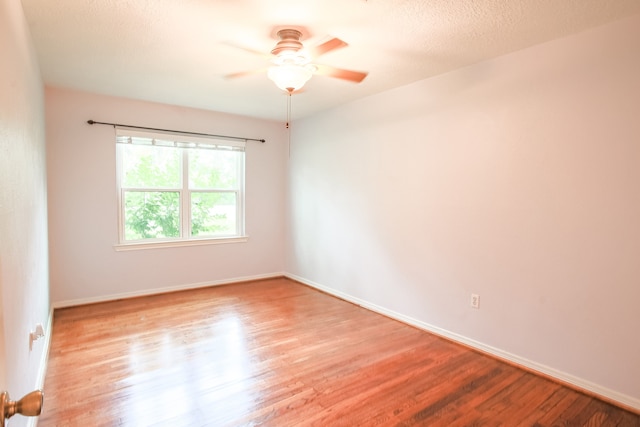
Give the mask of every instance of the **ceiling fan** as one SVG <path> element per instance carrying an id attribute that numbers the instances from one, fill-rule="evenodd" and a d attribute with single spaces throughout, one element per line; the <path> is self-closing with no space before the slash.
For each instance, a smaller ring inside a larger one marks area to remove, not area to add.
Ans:
<path id="1" fill-rule="evenodd" d="M 311 62 L 316 58 L 333 50 L 348 46 L 347 43 L 337 38 L 332 38 L 312 48 L 306 48 L 300 40 L 302 32 L 297 29 L 285 28 L 277 31 L 278 41 L 269 56 L 271 64 L 266 71 L 269 78 L 281 89 L 291 94 L 300 89 L 314 74 L 323 75 L 352 82 L 359 83 L 369 74 L 364 72 L 342 69 Z M 236 78 L 265 71 L 261 70 L 248 71 L 226 75 L 226 78 Z"/>

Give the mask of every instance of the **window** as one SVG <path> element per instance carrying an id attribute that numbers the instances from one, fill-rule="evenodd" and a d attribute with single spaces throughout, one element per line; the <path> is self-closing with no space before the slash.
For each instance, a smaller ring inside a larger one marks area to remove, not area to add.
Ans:
<path id="1" fill-rule="evenodd" d="M 217 241 L 230 241 L 244 236 L 244 142 L 220 140 L 167 133 L 152 133 L 116 128 L 117 188 L 119 203 L 119 244 L 161 243 Z"/>

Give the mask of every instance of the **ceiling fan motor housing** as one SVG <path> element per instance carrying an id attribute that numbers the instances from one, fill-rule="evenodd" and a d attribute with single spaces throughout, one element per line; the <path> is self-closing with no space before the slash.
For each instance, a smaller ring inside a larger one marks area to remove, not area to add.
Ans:
<path id="1" fill-rule="evenodd" d="M 299 40 L 302 35 L 300 31 L 293 29 L 282 29 L 276 33 L 280 40 L 277 43 L 275 47 L 271 50 L 271 54 L 277 56 L 284 52 L 297 52 L 303 49 L 303 45 Z"/>

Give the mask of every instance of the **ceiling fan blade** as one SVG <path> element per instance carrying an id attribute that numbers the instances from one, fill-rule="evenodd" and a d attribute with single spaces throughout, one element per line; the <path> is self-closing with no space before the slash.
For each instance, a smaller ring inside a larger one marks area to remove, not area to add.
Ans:
<path id="1" fill-rule="evenodd" d="M 236 44 L 229 41 L 224 41 L 220 43 L 222 44 L 232 48 L 237 49 L 266 58 L 270 59 L 272 57 L 271 55 L 252 48 Z"/>
<path id="2" fill-rule="evenodd" d="M 358 83 L 362 82 L 369 73 L 350 70 L 341 69 L 329 66 L 324 65 L 314 64 L 317 69 L 316 74 L 329 76 L 331 77 Z"/>
<path id="3" fill-rule="evenodd" d="M 312 58 L 316 58 L 330 51 L 344 47 L 345 47 L 349 44 L 337 38 L 333 38 L 329 40 L 309 49 Z"/>
<path id="4" fill-rule="evenodd" d="M 225 75 L 224 78 L 227 79 L 233 79 L 238 78 L 245 77 L 266 72 L 266 68 L 260 68 L 262 69 L 258 69 L 240 72 Z"/>

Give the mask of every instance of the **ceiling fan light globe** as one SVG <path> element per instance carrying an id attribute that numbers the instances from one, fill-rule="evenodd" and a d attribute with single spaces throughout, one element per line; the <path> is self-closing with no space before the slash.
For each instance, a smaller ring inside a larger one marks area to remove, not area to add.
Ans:
<path id="1" fill-rule="evenodd" d="M 313 74 L 307 67 L 295 65 L 286 65 L 273 66 L 268 69 L 268 78 L 272 80 L 276 85 L 279 88 L 285 91 L 290 92 L 298 90 L 303 87 L 306 82 L 310 79 Z"/>

